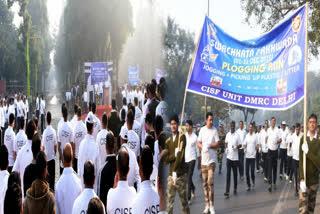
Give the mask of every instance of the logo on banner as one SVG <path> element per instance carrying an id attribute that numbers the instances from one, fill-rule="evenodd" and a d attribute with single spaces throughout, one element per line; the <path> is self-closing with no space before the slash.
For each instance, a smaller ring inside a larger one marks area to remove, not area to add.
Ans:
<path id="1" fill-rule="evenodd" d="M 300 14 L 298 15 L 294 18 L 292 20 L 292 28 L 294 32 L 298 32 L 300 29 L 302 23 L 301 16 Z"/>
<path id="2" fill-rule="evenodd" d="M 211 49 L 210 45 L 207 45 L 203 50 L 202 52 L 200 61 L 206 64 L 208 64 L 208 62 L 213 62 L 217 59 L 218 55 L 219 54 L 213 54 Z"/>

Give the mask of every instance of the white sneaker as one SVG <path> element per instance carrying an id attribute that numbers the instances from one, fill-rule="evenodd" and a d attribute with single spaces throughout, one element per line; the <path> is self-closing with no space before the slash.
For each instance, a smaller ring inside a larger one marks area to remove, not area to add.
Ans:
<path id="1" fill-rule="evenodd" d="M 286 180 L 288 181 L 289 180 L 289 176 L 287 174 L 286 176 Z"/>
<path id="2" fill-rule="evenodd" d="M 210 214 L 215 214 L 214 206 L 210 206 Z"/>
<path id="3" fill-rule="evenodd" d="M 203 214 L 208 214 L 209 213 L 209 209 L 210 209 L 208 205 L 206 205 L 205 210 L 204 208 Z"/>

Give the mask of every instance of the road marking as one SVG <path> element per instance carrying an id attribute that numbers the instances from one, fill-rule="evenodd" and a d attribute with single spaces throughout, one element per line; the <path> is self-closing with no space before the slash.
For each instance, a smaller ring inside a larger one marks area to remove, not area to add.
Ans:
<path id="1" fill-rule="evenodd" d="M 272 214 L 279 214 L 283 212 L 281 212 L 285 207 L 286 209 L 286 203 L 288 198 L 289 192 L 289 187 L 288 183 L 285 183 L 285 184 L 284 188 L 283 188 L 278 201 L 274 209 L 273 210 Z"/>

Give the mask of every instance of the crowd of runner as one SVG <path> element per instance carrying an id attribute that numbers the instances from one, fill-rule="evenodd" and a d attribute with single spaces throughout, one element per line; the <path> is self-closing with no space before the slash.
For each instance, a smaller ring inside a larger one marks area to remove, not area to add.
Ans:
<path id="1" fill-rule="evenodd" d="M 167 161 L 170 165 L 170 174 L 168 180 L 168 202 L 167 207 L 168 213 L 172 213 L 176 191 L 178 191 L 181 203 L 183 213 L 191 213 L 189 208 L 195 196 L 195 186 L 192 180 L 193 173 L 197 158 L 199 169 L 201 166 L 201 173 L 206 206 L 203 213 L 215 214 L 214 203 L 214 182 L 215 168 L 219 165 L 219 174 L 221 174 L 222 162 L 224 152 L 226 155 L 226 190 L 224 194 L 225 198 L 229 200 L 230 194 L 231 172 L 233 175 L 233 195 L 237 195 L 238 179 L 240 174 L 240 181 L 243 181 L 245 175 L 248 192 L 255 188 L 255 173 L 262 173 L 266 184 L 266 188 L 270 193 L 277 189 L 277 177 L 295 186 L 295 196 L 299 196 L 299 209 L 300 213 L 313 213 L 314 211 L 319 180 L 320 156 L 320 138 L 317 134 L 320 130 L 316 115 L 312 114 L 308 119 L 307 144 L 303 144 L 304 127 L 299 123 L 289 126 L 282 120 L 281 126 L 277 127 L 276 118 L 272 117 L 270 121 L 266 119 L 263 126 L 250 123 L 246 131 L 243 121 L 240 121 L 237 130 L 235 120 L 229 124 L 229 132 L 224 133 L 224 126 L 220 123 L 218 131 L 213 125 L 213 114 L 209 112 L 206 116 L 206 124 L 200 130 L 197 136 L 193 129 L 193 123 L 190 119 L 186 121 L 186 133 L 179 132 L 178 129 L 179 120 L 177 116 L 173 116 L 170 120 L 172 135 L 169 139 L 166 148 L 170 154 L 167 157 Z M 306 168 L 307 168 L 306 174 L 307 180 L 304 180 L 303 165 L 303 152 L 307 154 Z M 280 168 L 278 171 L 278 164 Z"/>
<path id="2" fill-rule="evenodd" d="M 165 101 L 167 86 L 163 77 L 158 85 L 154 79 L 141 90 L 145 94 L 132 93 L 137 87 L 129 87 L 123 91 L 122 105 L 117 105 L 116 100 L 112 100 L 112 109 L 108 114 L 104 113 L 100 121 L 96 112 L 96 104 L 90 102 L 88 114 L 84 117 L 81 107 L 74 105 L 73 116 L 69 118 L 69 112 L 66 104 L 61 104 L 61 118 L 56 128 L 52 126 L 52 120 L 60 116 L 52 115 L 51 111 L 46 111 L 44 98 L 36 98 L 36 116 L 31 117 L 23 104 L 28 98 L 22 95 L 17 95 L 17 114 L 14 108 L 15 99 L 11 100 L 9 106 L 1 100 L 0 119 L 3 136 L 1 140 L 0 155 L 0 213 L 78 213 L 159 213 L 165 210 L 165 194 L 162 187 L 164 183 L 159 175 L 163 164 L 163 152 L 168 135 L 164 130 L 166 120 L 167 105 Z M 39 130 L 38 121 L 39 116 L 47 125 L 40 124 L 43 130 Z M 59 160 L 59 169 L 56 169 L 56 160 Z M 20 114 L 20 102 L 23 110 L 23 115 Z M 61 174 L 56 181 L 56 173 Z"/>

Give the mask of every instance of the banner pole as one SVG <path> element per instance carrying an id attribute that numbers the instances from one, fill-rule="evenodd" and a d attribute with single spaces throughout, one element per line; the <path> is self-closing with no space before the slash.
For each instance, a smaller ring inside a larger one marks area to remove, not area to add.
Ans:
<path id="1" fill-rule="evenodd" d="M 304 136 L 303 143 L 308 143 L 306 142 L 307 128 L 307 81 L 308 63 L 308 15 L 309 3 L 307 0 L 306 7 L 306 21 L 305 30 L 306 34 L 305 39 L 305 68 L 304 93 L 304 132 L 306 132 L 302 135 Z M 303 152 L 303 164 L 304 180 L 306 183 L 306 153 Z"/>
<path id="2" fill-rule="evenodd" d="M 189 82 L 192 69 L 194 64 L 195 56 L 198 50 L 199 43 L 203 28 L 204 27 L 202 27 L 200 32 L 198 38 L 195 50 L 194 51 L 192 58 L 192 61 L 190 65 L 188 74 L 186 84 L 184 95 L 182 111 L 181 116 L 180 129 L 182 132 L 182 125 L 184 117 L 185 106 L 187 93 L 187 89 Z"/>

